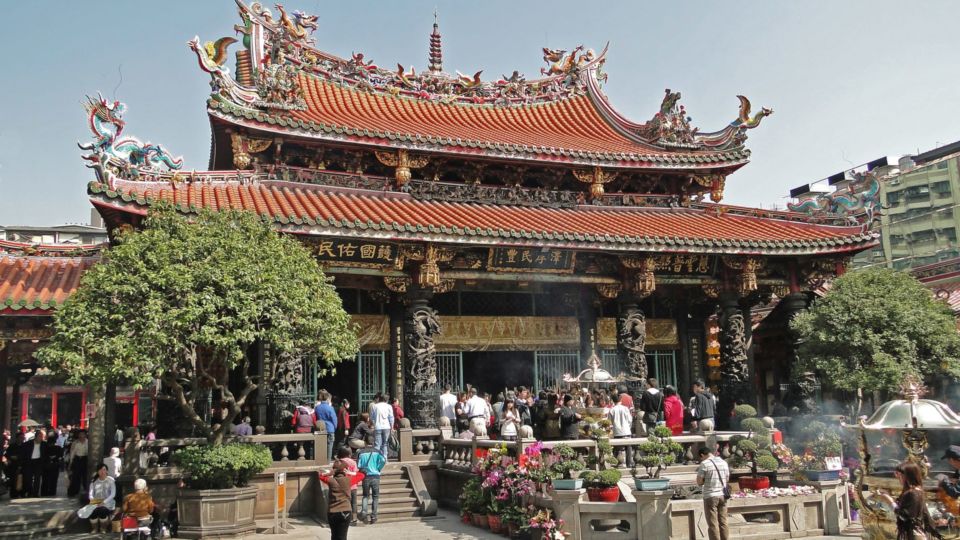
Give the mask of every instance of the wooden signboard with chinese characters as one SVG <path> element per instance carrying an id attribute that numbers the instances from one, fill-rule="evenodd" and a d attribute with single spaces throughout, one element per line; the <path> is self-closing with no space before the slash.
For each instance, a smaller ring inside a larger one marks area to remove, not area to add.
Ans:
<path id="1" fill-rule="evenodd" d="M 575 263 L 575 252 L 554 250 L 543 250 L 536 248 L 504 247 L 490 249 L 488 259 L 488 269 L 495 271 L 526 272 L 557 273 L 573 273 Z"/>
<path id="2" fill-rule="evenodd" d="M 312 246 L 314 254 L 321 263 L 325 263 L 346 266 L 377 268 L 393 266 L 399 249 L 394 243 L 376 242 L 360 239 L 323 239 L 316 242 Z"/>

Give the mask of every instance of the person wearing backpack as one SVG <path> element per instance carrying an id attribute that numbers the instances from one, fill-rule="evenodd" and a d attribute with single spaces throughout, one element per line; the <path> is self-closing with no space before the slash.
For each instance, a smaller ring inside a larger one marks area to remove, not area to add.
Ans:
<path id="1" fill-rule="evenodd" d="M 640 401 L 640 407 L 644 412 L 643 417 L 643 421 L 649 433 L 659 422 L 664 421 L 664 403 L 665 397 L 658 387 L 658 383 L 656 379 L 651 377 L 647 381 L 647 389 L 642 393 Z"/>
<path id="2" fill-rule="evenodd" d="M 358 453 L 357 463 L 358 469 L 365 475 L 362 484 L 362 499 L 359 519 L 373 525 L 377 520 L 380 483 L 382 470 L 386 463 L 386 459 L 377 451 L 368 447 Z M 368 513 L 368 502 L 370 502 L 370 513 Z"/>

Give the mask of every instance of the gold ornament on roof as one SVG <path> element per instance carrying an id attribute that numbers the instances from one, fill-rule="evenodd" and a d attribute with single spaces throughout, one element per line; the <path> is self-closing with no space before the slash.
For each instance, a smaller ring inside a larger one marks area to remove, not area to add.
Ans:
<path id="1" fill-rule="evenodd" d="M 599 167 L 594 167 L 590 170 L 574 170 L 572 171 L 577 180 L 590 185 L 590 192 L 591 200 L 596 200 L 602 198 L 605 192 L 604 184 L 608 183 L 616 179 L 619 173 L 606 171 Z"/>
<path id="2" fill-rule="evenodd" d="M 381 151 L 374 151 L 375 155 L 379 162 L 390 167 L 395 167 L 395 176 L 397 187 L 402 187 L 409 182 L 412 177 L 411 169 L 418 169 L 427 165 L 429 158 L 422 156 L 410 155 L 406 149 L 400 149 L 395 152 Z"/>

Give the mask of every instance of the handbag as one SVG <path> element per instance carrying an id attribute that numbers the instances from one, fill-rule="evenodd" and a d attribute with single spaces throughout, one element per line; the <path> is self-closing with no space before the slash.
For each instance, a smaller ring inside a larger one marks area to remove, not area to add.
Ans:
<path id="1" fill-rule="evenodd" d="M 715 461 L 711 461 L 717 473 L 719 478 L 721 479 L 722 485 L 723 496 L 724 500 L 729 500 L 731 497 L 731 490 L 727 482 L 723 480 L 723 478 Z"/>

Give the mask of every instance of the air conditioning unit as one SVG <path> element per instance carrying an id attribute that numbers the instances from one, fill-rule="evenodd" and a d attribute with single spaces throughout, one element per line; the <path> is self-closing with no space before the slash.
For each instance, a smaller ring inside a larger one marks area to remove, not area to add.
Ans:
<path id="1" fill-rule="evenodd" d="M 896 186 L 901 184 L 901 181 L 899 177 L 891 179 L 888 182 L 889 185 Z"/>

